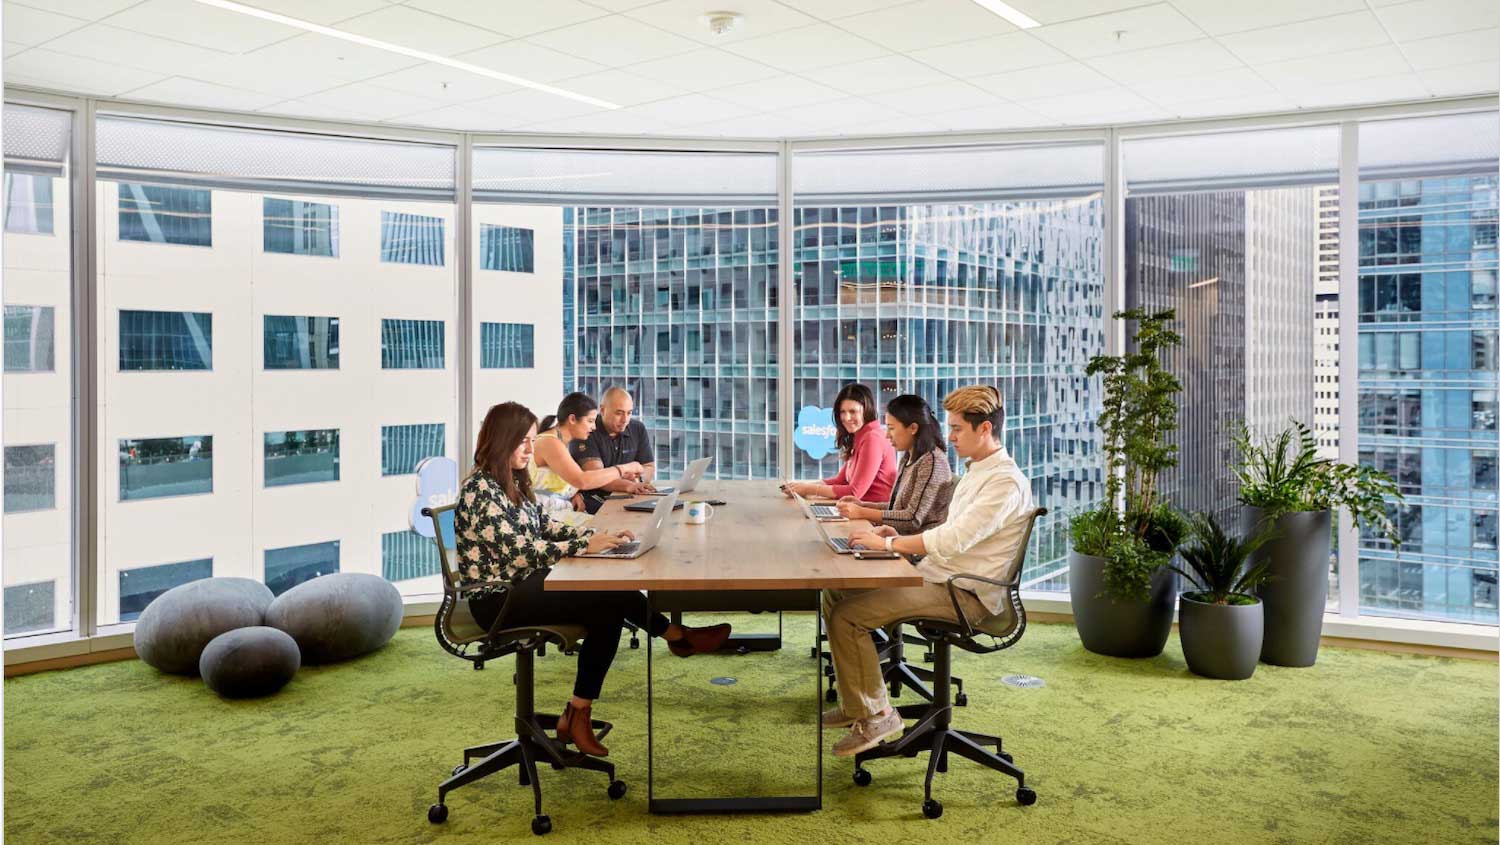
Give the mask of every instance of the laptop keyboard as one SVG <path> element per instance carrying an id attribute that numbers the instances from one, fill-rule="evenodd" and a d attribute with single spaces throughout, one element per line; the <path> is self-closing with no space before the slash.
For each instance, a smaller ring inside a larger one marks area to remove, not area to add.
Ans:
<path id="1" fill-rule="evenodd" d="M 822 519 L 828 519 L 837 518 L 841 516 L 838 510 L 835 506 L 823 504 L 818 504 L 810 506 L 815 517 Z"/>
<path id="2" fill-rule="evenodd" d="M 639 548 L 640 542 L 628 542 L 617 546 L 607 551 L 606 554 L 614 556 L 620 556 L 634 554 Z"/>
<path id="3" fill-rule="evenodd" d="M 846 537 L 830 537 L 829 540 L 834 549 L 841 551 L 846 551 L 849 549 L 848 540 Z"/>

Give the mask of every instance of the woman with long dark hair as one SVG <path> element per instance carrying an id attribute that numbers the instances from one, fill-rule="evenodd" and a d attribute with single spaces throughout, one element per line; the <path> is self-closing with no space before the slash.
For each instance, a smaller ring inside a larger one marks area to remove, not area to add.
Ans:
<path id="1" fill-rule="evenodd" d="M 896 476 L 896 454 L 889 441 L 882 433 L 877 419 L 874 399 L 869 387 L 852 382 L 842 388 L 835 399 L 834 408 L 837 425 L 836 443 L 844 462 L 835 476 L 820 482 L 790 482 L 782 488 L 788 494 L 797 493 L 805 497 L 837 498 L 851 496 L 859 500 L 881 500 L 889 498 Z"/>
<path id="2" fill-rule="evenodd" d="M 596 756 L 608 755 L 591 730 L 591 709 L 615 655 L 625 619 L 666 641 L 671 652 L 682 657 L 721 648 L 731 633 L 729 624 L 693 629 L 672 623 L 662 614 L 648 614 L 645 596 L 637 591 L 544 592 L 543 583 L 551 567 L 562 557 L 612 548 L 631 538 L 629 532 L 608 532 L 570 526 L 551 517 L 537 502 L 528 470 L 537 438 L 537 418 L 521 404 L 509 402 L 491 407 L 480 427 L 474 457 L 474 468 L 461 485 L 455 517 L 457 567 L 463 585 L 507 580 L 513 594 L 501 627 L 535 624 L 572 624 L 584 626 L 588 632 L 579 650 L 573 695 L 557 722 L 558 740 L 573 742 L 580 752 Z M 494 586 L 479 588 L 469 600 L 469 608 L 479 625 L 492 629 L 504 604 L 502 589 Z"/>
<path id="3" fill-rule="evenodd" d="M 586 441 L 597 425 L 598 405 L 589 395 L 579 392 L 566 395 L 558 406 L 556 415 L 547 415 L 541 422 L 530 469 L 531 479 L 538 498 L 551 510 L 581 510 L 579 491 L 596 489 L 620 478 L 639 479 L 645 470 L 639 462 L 631 462 L 589 471 L 583 470 L 572 455 L 571 444 L 575 441 Z"/>
<path id="4" fill-rule="evenodd" d="M 848 519 L 860 519 L 894 528 L 901 535 L 915 534 L 942 523 L 946 518 L 952 475 L 943 432 L 928 403 L 920 396 L 908 394 L 895 397 L 887 404 L 885 422 L 886 433 L 893 449 L 901 454 L 896 483 L 888 500 L 884 502 L 863 501 L 851 495 L 841 498 L 838 505 L 840 513 Z"/>

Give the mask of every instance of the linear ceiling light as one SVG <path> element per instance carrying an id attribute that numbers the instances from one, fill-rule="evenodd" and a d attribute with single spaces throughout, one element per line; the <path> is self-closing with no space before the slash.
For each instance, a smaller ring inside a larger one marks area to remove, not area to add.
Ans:
<path id="1" fill-rule="evenodd" d="M 1040 26 L 1039 22 L 1000 0 L 974 0 L 974 2 L 1022 29 L 1030 29 Z"/>
<path id="2" fill-rule="evenodd" d="M 200 4 L 277 23 L 349 42 L 414 58 L 581 102 L 605 109 L 619 109 L 619 105 L 603 100 L 490 69 L 481 66 L 324 26 L 229 0 L 194 0 Z"/>

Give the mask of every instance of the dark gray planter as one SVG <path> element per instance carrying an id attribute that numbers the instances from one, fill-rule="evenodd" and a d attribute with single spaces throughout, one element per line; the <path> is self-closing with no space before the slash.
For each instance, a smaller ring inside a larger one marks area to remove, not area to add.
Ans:
<path id="1" fill-rule="evenodd" d="M 1194 600 L 1185 594 L 1180 597 L 1178 617 L 1179 633 L 1184 656 L 1191 672 L 1205 677 L 1227 680 L 1244 680 L 1253 675 L 1261 654 L 1264 624 L 1263 602 L 1246 605 L 1217 605 Z"/>
<path id="2" fill-rule="evenodd" d="M 1104 558 L 1079 554 L 1070 550 L 1069 563 L 1069 581 L 1074 622 L 1084 646 L 1088 651 L 1108 656 L 1133 658 L 1154 657 L 1162 652 L 1171 628 L 1177 581 L 1176 573 L 1164 567 L 1152 578 L 1150 596 L 1147 601 L 1117 601 L 1104 596 Z"/>
<path id="3" fill-rule="evenodd" d="M 1260 660 L 1269 664 L 1291 667 L 1306 667 L 1315 664 L 1318 652 L 1328 591 L 1331 513 L 1325 510 L 1286 513 L 1276 520 L 1277 538 L 1261 547 L 1251 559 L 1256 562 L 1268 556 L 1271 560 L 1270 580 L 1259 588 L 1258 593 L 1264 603 L 1264 637 Z M 1256 531 L 1267 518 L 1268 512 L 1261 508 L 1245 506 L 1242 513 L 1244 531 Z"/>

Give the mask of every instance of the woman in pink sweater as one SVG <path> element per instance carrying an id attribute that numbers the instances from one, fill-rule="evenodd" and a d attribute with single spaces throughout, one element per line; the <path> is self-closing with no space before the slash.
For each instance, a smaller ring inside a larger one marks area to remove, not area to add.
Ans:
<path id="1" fill-rule="evenodd" d="M 796 493 L 806 497 L 837 499 L 850 495 L 861 501 L 881 501 L 890 497 L 897 473 L 897 459 L 895 450 L 877 420 L 873 393 L 863 384 L 848 384 L 840 391 L 835 401 L 835 412 L 838 423 L 837 444 L 844 462 L 836 476 L 819 482 L 791 482 L 783 488 L 789 494 Z"/>

